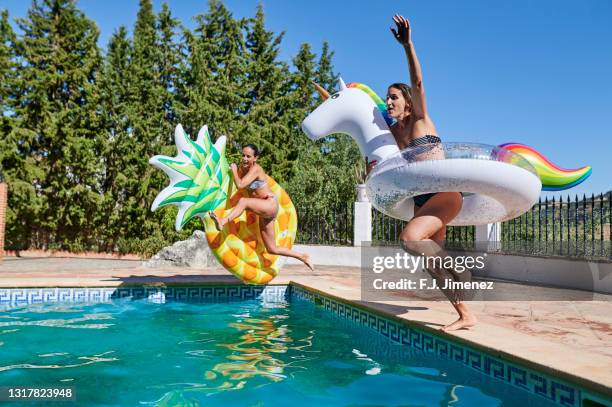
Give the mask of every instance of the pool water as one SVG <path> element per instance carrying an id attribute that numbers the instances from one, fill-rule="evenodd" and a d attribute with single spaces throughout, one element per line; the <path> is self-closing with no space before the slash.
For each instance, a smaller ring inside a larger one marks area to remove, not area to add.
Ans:
<path id="1" fill-rule="evenodd" d="M 0 314 L 0 386 L 73 387 L 76 394 L 76 405 L 130 406 L 134 405 L 181 406 L 450 406 L 547 406 L 548 401 L 440 357 L 395 344 L 377 333 L 336 316 L 307 301 L 265 303 L 260 300 L 216 303 L 206 302 L 160 302 L 143 299 L 119 299 L 110 303 L 33 305 L 11 309 Z M 30 407 L 37 404 L 30 401 L 22 404 Z"/>

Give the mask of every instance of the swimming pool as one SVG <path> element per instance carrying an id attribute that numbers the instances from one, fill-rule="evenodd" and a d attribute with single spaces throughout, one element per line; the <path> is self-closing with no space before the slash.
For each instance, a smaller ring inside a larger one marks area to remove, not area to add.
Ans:
<path id="1" fill-rule="evenodd" d="M 227 405 L 286 406 L 327 405 L 516 406 L 581 405 L 580 389 L 416 329 L 409 328 L 365 310 L 298 287 L 280 286 L 220 286 L 212 287 L 0 290 L 0 302 L 6 309 L 0 316 L 0 386 L 72 387 L 78 405 Z"/>

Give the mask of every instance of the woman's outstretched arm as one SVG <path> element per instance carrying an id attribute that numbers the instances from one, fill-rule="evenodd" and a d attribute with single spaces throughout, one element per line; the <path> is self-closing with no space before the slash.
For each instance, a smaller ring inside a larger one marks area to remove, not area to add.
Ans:
<path id="1" fill-rule="evenodd" d="M 407 57 L 412 90 L 412 112 L 417 119 L 424 118 L 427 114 L 421 67 L 411 38 L 411 29 L 409 21 L 400 15 L 395 15 L 393 19 L 396 25 L 396 29 L 391 28 L 391 31 L 396 39 L 404 48 Z"/>

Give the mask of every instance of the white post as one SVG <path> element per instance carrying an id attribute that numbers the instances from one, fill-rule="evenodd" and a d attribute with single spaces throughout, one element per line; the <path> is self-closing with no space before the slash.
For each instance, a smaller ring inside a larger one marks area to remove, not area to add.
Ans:
<path id="1" fill-rule="evenodd" d="M 355 202 L 354 207 L 354 246 L 362 246 L 364 242 L 371 242 L 372 238 L 372 206 L 370 202 Z"/>
<path id="2" fill-rule="evenodd" d="M 484 242 L 488 242 L 487 249 L 489 251 L 497 251 L 498 247 L 497 246 L 501 240 L 501 223 L 498 223 L 482 225 L 477 225 L 475 228 L 475 239 L 477 243 Z"/>

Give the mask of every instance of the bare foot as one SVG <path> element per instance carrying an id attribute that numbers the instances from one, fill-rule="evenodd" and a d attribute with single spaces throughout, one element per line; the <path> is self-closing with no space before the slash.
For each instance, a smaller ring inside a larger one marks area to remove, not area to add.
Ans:
<path id="1" fill-rule="evenodd" d="M 303 260 L 302 260 L 307 267 L 312 271 L 314 271 L 314 268 L 309 255 L 305 253 L 304 255 L 303 253 Z"/>
<path id="2" fill-rule="evenodd" d="M 476 324 L 477 320 L 476 318 L 472 316 L 467 316 L 469 317 L 460 317 L 459 319 L 452 323 L 441 328 L 441 330 L 445 332 L 457 330 L 464 328 L 468 328 L 473 326 Z"/>
<path id="3" fill-rule="evenodd" d="M 221 231 L 225 223 L 224 224 L 223 219 L 220 220 L 214 212 L 210 211 L 209 214 L 209 215 L 213 221 L 217 230 L 220 231 Z"/>

